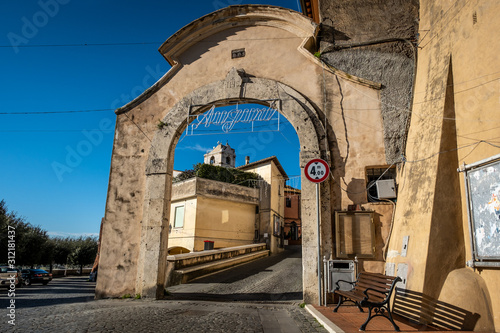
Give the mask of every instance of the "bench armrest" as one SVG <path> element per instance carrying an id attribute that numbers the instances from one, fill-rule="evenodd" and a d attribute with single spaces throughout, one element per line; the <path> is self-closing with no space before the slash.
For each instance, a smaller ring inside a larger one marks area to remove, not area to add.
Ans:
<path id="1" fill-rule="evenodd" d="M 336 283 L 336 289 L 334 290 L 339 290 L 340 288 L 339 282 L 349 283 L 349 284 L 353 285 L 357 282 L 355 280 L 354 282 L 343 280 L 337 280 Z"/>
<path id="2" fill-rule="evenodd" d="M 390 295 L 390 292 L 384 293 L 372 288 L 366 288 L 363 292 L 364 296 L 365 294 L 365 299 L 362 301 L 368 301 L 370 294 L 369 296 L 368 291 L 372 291 L 376 292 L 376 293 L 381 295 L 385 295 L 385 298 L 383 302 L 380 303 L 385 303 L 387 300 L 387 296 Z"/>
<path id="3" fill-rule="evenodd" d="M 382 292 L 372 288 L 366 288 L 363 292 L 364 296 L 365 294 L 365 299 L 362 301 L 364 302 L 368 301 L 369 298 L 368 291 L 373 291 L 381 295 L 385 295 L 385 296 L 384 300 L 379 304 L 384 304 L 389 301 L 391 295 L 395 286 L 398 282 L 402 281 L 400 277 L 396 277 L 392 283 L 390 289 L 386 292 Z"/>

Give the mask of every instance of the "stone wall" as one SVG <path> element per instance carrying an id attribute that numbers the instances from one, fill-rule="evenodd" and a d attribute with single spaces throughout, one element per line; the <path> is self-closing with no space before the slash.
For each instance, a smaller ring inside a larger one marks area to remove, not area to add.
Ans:
<path id="1" fill-rule="evenodd" d="M 409 116 L 411 109 L 413 80 L 417 56 L 416 43 L 418 24 L 418 0 L 412 0 L 354 0 L 339 0 L 331 1 L 321 0 L 320 4 L 321 20 L 320 43 L 321 59 L 331 66 L 356 76 L 382 84 L 381 97 L 381 105 L 384 128 L 384 139 L 386 151 L 386 159 L 388 164 L 400 161 L 404 150 Z"/>

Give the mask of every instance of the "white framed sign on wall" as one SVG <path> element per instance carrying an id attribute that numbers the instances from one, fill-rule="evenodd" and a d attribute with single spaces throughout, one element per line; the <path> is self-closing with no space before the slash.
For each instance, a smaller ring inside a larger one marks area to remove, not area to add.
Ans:
<path id="1" fill-rule="evenodd" d="M 465 191 L 466 189 L 468 215 L 472 254 L 472 260 L 467 263 L 472 267 L 500 267 L 500 154 L 468 165 L 465 164 L 458 170 L 464 173 Z"/>

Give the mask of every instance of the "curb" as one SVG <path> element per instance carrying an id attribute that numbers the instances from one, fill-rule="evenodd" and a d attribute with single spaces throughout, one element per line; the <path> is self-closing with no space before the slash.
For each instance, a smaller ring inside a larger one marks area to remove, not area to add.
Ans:
<path id="1" fill-rule="evenodd" d="M 312 316 L 316 318 L 319 323 L 323 325 L 323 326 L 328 332 L 333 333 L 345 333 L 342 329 L 337 326 L 318 311 L 312 306 L 312 305 L 308 304 L 304 307 Z"/>

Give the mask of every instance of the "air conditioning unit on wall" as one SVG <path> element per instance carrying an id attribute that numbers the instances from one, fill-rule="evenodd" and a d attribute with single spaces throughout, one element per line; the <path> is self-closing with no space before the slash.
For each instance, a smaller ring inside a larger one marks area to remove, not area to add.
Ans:
<path id="1" fill-rule="evenodd" d="M 394 179 L 388 179 L 386 180 L 380 180 L 376 181 L 377 198 L 380 199 L 391 199 L 396 198 L 396 188 Z"/>

